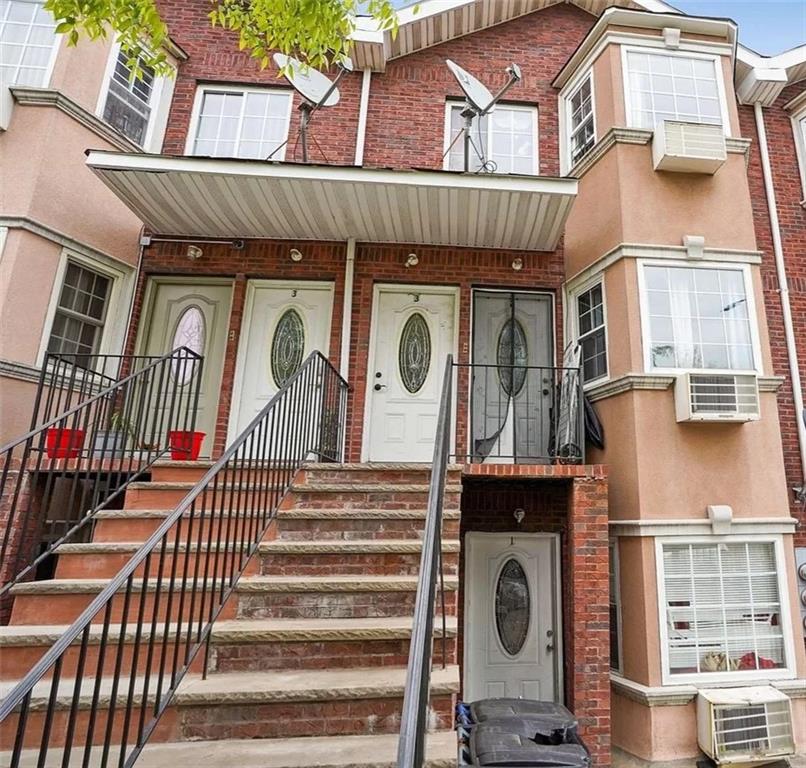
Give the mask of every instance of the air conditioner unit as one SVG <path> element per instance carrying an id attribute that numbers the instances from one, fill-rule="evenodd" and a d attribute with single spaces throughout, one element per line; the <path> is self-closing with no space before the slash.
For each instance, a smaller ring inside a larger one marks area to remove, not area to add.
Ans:
<path id="1" fill-rule="evenodd" d="M 795 750 L 790 700 L 785 694 L 770 686 L 699 690 L 697 705 L 698 741 L 703 752 L 718 764 L 742 764 L 768 762 L 793 754 Z"/>
<path id="2" fill-rule="evenodd" d="M 757 378 L 755 374 L 717 374 L 688 372 L 678 376 L 675 385 L 676 418 L 678 422 L 741 422 L 754 421 L 760 419 L 760 408 Z"/>
<path id="3" fill-rule="evenodd" d="M 673 121 L 665 120 L 656 125 L 652 143 L 654 169 L 665 171 L 713 174 L 725 163 L 727 155 L 724 131 L 721 125 Z"/>

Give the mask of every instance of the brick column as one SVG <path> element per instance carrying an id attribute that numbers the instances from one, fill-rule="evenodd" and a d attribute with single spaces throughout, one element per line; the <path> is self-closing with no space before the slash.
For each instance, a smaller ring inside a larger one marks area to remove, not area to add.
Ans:
<path id="1" fill-rule="evenodd" d="M 568 567 L 566 578 L 571 580 L 566 620 L 570 619 L 571 626 L 567 634 L 566 663 L 568 706 L 579 718 L 582 737 L 591 751 L 594 767 L 605 768 L 610 764 L 609 604 L 609 573 L 607 477 L 596 474 L 589 477 L 573 479 L 568 501 Z"/>

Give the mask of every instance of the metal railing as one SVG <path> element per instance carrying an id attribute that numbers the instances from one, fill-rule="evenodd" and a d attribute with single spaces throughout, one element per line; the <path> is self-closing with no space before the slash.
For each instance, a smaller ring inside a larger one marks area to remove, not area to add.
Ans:
<path id="1" fill-rule="evenodd" d="M 450 354 L 446 361 L 438 415 L 424 534 L 403 704 L 397 762 L 398 768 L 421 768 L 423 764 L 430 695 L 430 679 L 433 649 L 433 633 L 437 584 L 438 579 L 441 599 L 442 637 L 442 665 L 446 664 L 446 626 L 443 570 L 442 565 L 442 516 L 451 437 L 453 379 L 453 360 Z"/>
<path id="2" fill-rule="evenodd" d="M 18 768 L 24 748 L 34 751 L 32 764 L 132 766 L 198 653 L 203 649 L 205 671 L 212 626 L 233 591 L 248 560 L 255 552 L 298 469 L 309 456 L 326 461 L 341 461 L 348 385 L 322 355 L 315 351 L 271 400 L 21 682 L 0 703 L 0 722 L 13 718 L 2 730 L 14 743 L 0 744 L 0 749 L 11 750 L 4 765 Z M 89 654 L 91 636 L 96 643 L 94 655 Z"/>
<path id="3" fill-rule="evenodd" d="M 585 464 L 583 381 L 579 368 L 457 363 L 456 368 L 469 371 L 470 408 L 469 443 L 466 454 L 457 456 L 457 460 L 478 463 L 489 461 Z"/>
<path id="4" fill-rule="evenodd" d="M 35 576 L 38 568 L 46 577 L 49 558 L 60 544 L 85 537 L 96 512 L 114 502 L 131 482 L 144 474 L 156 460 L 168 452 L 170 433 L 195 431 L 203 358 L 183 346 L 161 357 L 47 355 L 36 395 L 31 431 L 0 449 L 0 599 L 17 581 Z M 7 613 L 8 599 L 2 601 L 2 613 Z M 121 369 L 127 374 L 119 378 Z"/>

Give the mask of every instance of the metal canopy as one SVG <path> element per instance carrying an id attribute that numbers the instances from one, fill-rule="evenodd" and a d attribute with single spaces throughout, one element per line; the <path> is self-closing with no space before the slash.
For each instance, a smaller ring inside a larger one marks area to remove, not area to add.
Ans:
<path id="1" fill-rule="evenodd" d="M 167 156 L 90 151 L 86 164 L 155 234 L 198 237 L 294 239 L 340 241 L 352 238 L 364 242 L 420 244 L 543 251 L 556 249 L 577 190 L 577 179 L 422 171 L 381 170 L 350 167 L 270 163 L 259 161 Z"/>

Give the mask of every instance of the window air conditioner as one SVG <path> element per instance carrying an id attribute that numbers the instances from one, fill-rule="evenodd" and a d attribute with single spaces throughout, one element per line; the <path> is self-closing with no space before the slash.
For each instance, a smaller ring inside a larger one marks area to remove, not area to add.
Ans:
<path id="1" fill-rule="evenodd" d="M 664 171 L 714 174 L 724 163 L 727 157 L 724 131 L 721 125 L 673 121 L 666 120 L 656 124 L 652 144 L 654 170 Z"/>
<path id="2" fill-rule="evenodd" d="M 754 421 L 760 419 L 760 408 L 757 378 L 755 374 L 713 374 L 688 372 L 678 376 L 675 385 L 675 395 L 676 417 L 678 422 L 704 422 L 708 421 L 741 422 Z"/>
<path id="3" fill-rule="evenodd" d="M 697 705 L 698 741 L 703 752 L 718 764 L 750 763 L 770 761 L 795 753 L 791 709 L 788 696 L 770 686 L 699 690 Z"/>

